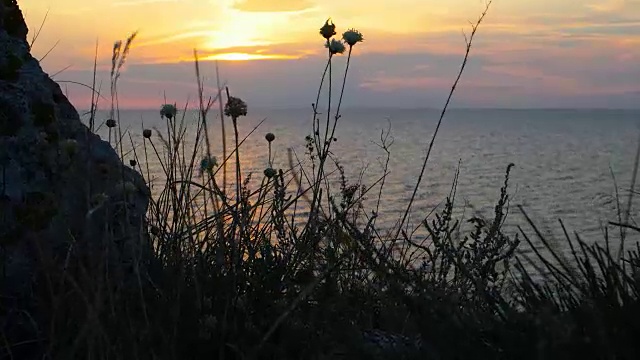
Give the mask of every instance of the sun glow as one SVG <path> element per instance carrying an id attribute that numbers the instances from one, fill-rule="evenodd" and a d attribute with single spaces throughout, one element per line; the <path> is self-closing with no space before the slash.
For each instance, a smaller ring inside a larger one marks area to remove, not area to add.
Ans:
<path id="1" fill-rule="evenodd" d="M 241 53 L 235 52 L 237 53 L 226 53 L 210 55 L 203 58 L 203 60 L 210 60 L 233 61 L 241 61 L 258 60 L 293 59 L 297 59 L 297 56 L 289 55 L 267 54 L 268 55 L 260 54 L 255 54 Z"/>
<path id="2" fill-rule="evenodd" d="M 213 31 L 208 40 L 204 45 L 207 48 L 212 50 L 239 47 L 268 46 L 274 42 L 269 39 L 273 38 L 273 25 L 274 21 L 273 17 L 268 14 L 264 14 L 246 13 L 235 10 L 229 10 L 230 14 L 224 18 L 218 27 L 218 31 Z"/>

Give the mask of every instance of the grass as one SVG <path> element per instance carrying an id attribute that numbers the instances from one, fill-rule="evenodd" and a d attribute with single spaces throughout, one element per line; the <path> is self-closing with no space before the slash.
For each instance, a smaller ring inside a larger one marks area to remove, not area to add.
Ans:
<path id="1" fill-rule="evenodd" d="M 336 79 L 332 65 L 339 58 L 329 50 L 312 117 L 312 129 L 304 156 L 289 152 L 289 168 L 273 170 L 271 154 L 263 176 L 251 176 L 242 170 L 239 153 L 250 134 L 239 135 L 237 124 L 246 113 L 246 105 L 218 80 L 217 93 L 206 97 L 196 52 L 195 61 L 199 110 L 192 147 L 187 146 L 188 121 L 183 110 L 163 106 L 164 129 L 145 129 L 142 146 L 134 145 L 130 131 L 119 126 L 117 82 L 135 33 L 124 44 L 117 42 L 112 56 L 111 115 L 117 126 L 109 128 L 109 140 L 123 159 L 132 157 L 134 166 L 154 190 L 148 208 L 145 234 L 132 234 L 129 240 L 147 247 L 133 257 L 114 262 L 108 255 L 110 244 L 82 241 L 61 261 L 42 248 L 33 297 L 25 303 L 2 301 L 4 323 L 0 339 L 0 358 L 89 359 L 284 359 L 374 358 L 439 359 L 543 359 L 568 358 L 638 359 L 640 260 L 640 248 L 621 249 L 619 254 L 609 247 L 612 231 L 605 234 L 604 245 L 587 243 L 560 224 L 572 258 L 564 258 L 519 207 L 531 226 L 511 236 L 501 230 L 509 210 L 508 178 L 513 165 L 507 163 L 503 185 L 496 186 L 497 200 L 492 218 L 457 219 L 454 214 L 458 173 L 443 206 L 422 217 L 427 236 L 417 237 L 405 226 L 420 180 L 395 231 L 382 234 L 376 225 L 386 178 L 391 139 L 383 134 L 379 145 L 388 156 L 382 177 L 372 184 L 350 183 L 330 146 L 340 120 L 341 90 L 337 104 L 332 104 L 332 86 L 328 86 L 326 117 L 320 117 L 322 86 Z M 221 159 L 214 159 L 215 145 L 207 137 L 216 105 L 223 134 L 232 124 L 234 149 L 228 154 L 223 143 Z M 628 231 L 640 231 L 630 223 L 631 197 L 626 210 L 610 228 L 619 230 L 622 245 Z M 149 169 L 141 167 L 151 155 L 162 165 L 163 183 L 152 182 Z M 456 83 L 465 69 L 473 38 L 486 12 L 474 26 Z M 377 196 L 375 209 L 364 209 L 363 197 Z M 89 121 L 93 131 L 98 97 L 94 95 Z M 349 45 L 347 64 L 358 47 Z M 348 66 L 342 77 L 342 90 L 347 79 Z M 427 148 L 434 147 L 437 129 Z M 445 118 L 446 105 L 437 125 Z M 308 214 L 302 222 L 296 214 Z M 277 146 L 277 136 L 268 146 Z"/>

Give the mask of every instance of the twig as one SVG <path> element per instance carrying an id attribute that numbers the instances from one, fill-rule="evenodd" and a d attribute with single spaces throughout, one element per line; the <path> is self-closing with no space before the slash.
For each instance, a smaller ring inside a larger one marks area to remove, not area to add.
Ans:
<path id="1" fill-rule="evenodd" d="M 433 135 L 429 145 L 427 153 L 423 162 L 419 176 L 408 205 L 398 226 L 395 238 L 398 238 L 410 212 L 418 190 L 423 178 L 426 167 L 440 127 L 454 93 L 460 80 L 468 61 L 469 56 L 473 40 L 479 26 L 482 22 L 486 15 L 492 2 L 493 1 L 489 1 L 486 6 L 485 9 L 477 21 L 475 25 L 472 26 L 472 31 L 469 38 L 466 41 L 466 48 L 465 55 L 458 74 L 449 94 Z"/>
<path id="2" fill-rule="evenodd" d="M 628 198 L 627 205 L 625 212 L 624 223 L 628 223 L 629 221 L 632 204 L 633 197 L 635 190 L 636 181 L 637 181 L 638 168 L 640 160 L 640 137 L 639 139 L 637 149 L 634 162 L 634 166 L 632 176 L 630 190 Z M 618 255 L 618 259 L 621 259 L 624 249 L 625 240 L 624 231 L 622 236 L 619 250 Z"/>
<path id="3" fill-rule="evenodd" d="M 48 8 L 42 21 L 39 28 L 38 29 L 35 33 L 29 45 L 29 49 L 32 49 L 35 42 L 38 38 L 45 24 L 49 14 L 50 10 L 49 8 Z"/>

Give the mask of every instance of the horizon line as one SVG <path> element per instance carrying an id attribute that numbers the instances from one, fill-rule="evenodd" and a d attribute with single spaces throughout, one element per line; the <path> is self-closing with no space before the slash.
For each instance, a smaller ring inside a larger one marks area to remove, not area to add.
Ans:
<path id="1" fill-rule="evenodd" d="M 481 111 L 640 111 L 640 107 L 488 107 L 479 106 L 475 107 L 449 107 L 447 111 L 463 110 Z M 398 110 L 415 110 L 438 111 L 442 111 L 442 108 L 434 107 L 414 107 L 392 106 L 349 106 L 341 108 L 344 110 L 387 110 L 391 109 Z M 256 106 L 252 109 L 267 110 L 285 110 L 289 111 L 296 110 L 304 111 L 312 109 L 307 107 L 291 106 Z M 161 104 L 157 108 L 143 107 L 128 107 L 118 109 L 121 111 L 159 111 Z M 193 111 L 199 111 L 199 107 L 190 107 L 186 110 Z M 90 109 L 77 108 L 77 112 L 82 112 L 89 111 Z M 109 109 L 100 109 L 97 111 L 109 111 Z"/>

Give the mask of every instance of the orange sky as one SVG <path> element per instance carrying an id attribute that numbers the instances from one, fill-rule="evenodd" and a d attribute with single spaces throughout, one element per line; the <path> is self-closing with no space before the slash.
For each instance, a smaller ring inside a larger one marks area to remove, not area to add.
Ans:
<path id="1" fill-rule="evenodd" d="M 318 29 L 327 17 L 333 17 L 339 32 L 355 27 L 364 33 L 366 41 L 356 49 L 347 103 L 356 106 L 388 105 L 413 106 L 438 106 L 455 74 L 464 50 L 463 29 L 469 29 L 468 21 L 476 19 L 485 3 L 479 0 L 398 0 L 392 1 L 370 0 L 243 0 L 19 0 L 33 36 L 48 10 L 48 19 L 34 47 L 34 54 L 39 58 L 60 41 L 41 64 L 51 75 L 66 68 L 56 79 L 89 82 L 95 43 L 98 39 L 101 70 L 108 68 L 113 41 L 124 38 L 135 29 L 140 31 L 123 78 L 122 91 L 127 93 L 125 106 L 150 106 L 167 94 L 179 103 L 194 95 L 192 55 L 195 47 L 205 59 L 220 59 L 224 78 L 234 89 L 258 105 L 295 106 L 302 101 L 309 103 L 322 66 L 323 48 Z M 640 102 L 640 0 L 495 0 L 479 35 L 457 104 L 463 106 L 524 107 L 568 106 L 631 107 Z M 81 108 L 87 97 L 81 88 L 69 88 L 71 96 Z"/>

